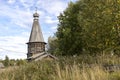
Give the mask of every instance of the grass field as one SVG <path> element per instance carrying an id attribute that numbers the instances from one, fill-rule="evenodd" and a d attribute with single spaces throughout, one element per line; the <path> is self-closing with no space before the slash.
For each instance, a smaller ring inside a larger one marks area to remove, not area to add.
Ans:
<path id="1" fill-rule="evenodd" d="M 120 58 L 117 56 L 104 55 L 100 56 L 80 55 L 82 56 L 72 57 L 59 57 L 59 60 L 51 61 L 40 61 L 28 63 L 27 64 L 15 67 L 10 67 L 6 68 L 2 71 L 0 73 L 0 80 L 120 80 L 120 71 L 118 70 L 114 72 L 110 72 L 105 70 L 103 66 L 104 65 L 116 65 L 120 64 Z"/>

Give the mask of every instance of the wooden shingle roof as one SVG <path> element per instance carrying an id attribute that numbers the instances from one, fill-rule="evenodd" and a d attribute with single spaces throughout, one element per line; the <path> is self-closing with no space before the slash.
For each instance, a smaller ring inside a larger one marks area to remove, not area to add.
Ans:
<path id="1" fill-rule="evenodd" d="M 29 40 L 29 42 L 44 42 L 43 34 L 42 33 L 39 23 L 39 14 L 38 13 L 34 13 L 33 16 L 34 18 L 31 32 Z"/>
<path id="2" fill-rule="evenodd" d="M 46 52 L 41 52 L 43 53 L 36 54 L 28 58 L 29 61 L 29 59 L 32 60 L 36 61 L 41 60 L 47 57 L 50 57 L 57 60 L 57 57 L 54 56 Z"/>

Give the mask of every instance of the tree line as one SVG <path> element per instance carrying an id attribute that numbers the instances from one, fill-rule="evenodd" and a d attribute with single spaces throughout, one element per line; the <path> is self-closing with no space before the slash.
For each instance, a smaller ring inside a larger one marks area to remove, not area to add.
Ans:
<path id="1" fill-rule="evenodd" d="M 48 51 L 53 54 L 58 55 L 71 55 L 90 54 L 95 54 L 93 55 L 99 54 L 110 53 L 119 54 L 120 52 L 120 0 L 79 0 L 73 3 L 74 2 L 71 2 L 69 3 L 67 8 L 58 16 L 59 22 L 58 26 L 57 31 L 53 37 L 49 37 L 48 41 L 49 45 L 49 47 Z"/>
<path id="2" fill-rule="evenodd" d="M 4 60 L 0 60 L 0 63 L 3 63 L 4 67 L 17 66 L 23 65 L 27 64 L 27 60 L 23 59 L 16 59 L 18 60 L 13 59 L 9 59 L 8 55 L 7 57 L 6 55 Z"/>

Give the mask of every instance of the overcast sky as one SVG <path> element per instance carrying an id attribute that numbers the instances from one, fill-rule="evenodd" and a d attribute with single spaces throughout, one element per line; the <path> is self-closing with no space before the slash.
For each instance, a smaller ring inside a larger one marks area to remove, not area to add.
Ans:
<path id="1" fill-rule="evenodd" d="M 26 43 L 28 42 L 31 30 L 33 19 L 33 14 L 35 11 L 35 7 L 39 8 L 38 9 L 37 13 L 38 12 L 40 16 L 39 20 L 43 34 L 45 42 L 47 42 L 48 37 L 53 35 L 56 31 L 57 26 L 58 22 L 57 16 L 58 16 L 60 12 L 61 12 L 67 7 L 69 2 L 71 1 L 75 2 L 77 0 L 0 0 L 0 59 L 4 59 L 6 55 L 11 59 L 24 59 L 28 56 L 26 56 L 27 52 L 27 47 Z"/>

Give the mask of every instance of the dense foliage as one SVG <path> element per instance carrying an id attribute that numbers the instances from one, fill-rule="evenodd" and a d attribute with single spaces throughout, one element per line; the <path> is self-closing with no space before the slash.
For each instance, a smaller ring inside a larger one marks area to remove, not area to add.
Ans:
<path id="1" fill-rule="evenodd" d="M 102 53 L 107 50 L 113 50 L 119 46 L 120 46 L 119 42 L 120 36 L 119 34 L 120 30 L 120 2 L 119 2 L 120 0 L 82 0 L 78 3 L 84 4 L 81 6 L 81 10 L 79 11 L 79 15 L 78 17 L 79 25 L 82 26 L 82 32 L 83 36 L 82 37 L 84 42 L 84 46 L 83 48 L 87 51 L 94 53 Z"/>
<path id="2" fill-rule="evenodd" d="M 73 55 L 77 54 L 78 55 L 82 53 L 86 53 L 93 54 L 109 52 L 110 54 L 110 52 L 119 54 L 120 52 L 120 0 L 78 0 L 78 1 L 74 3 L 72 2 L 69 3 L 68 7 L 64 12 L 60 14 L 58 18 L 59 20 L 58 29 L 55 36 L 57 37 L 57 48 L 53 48 L 58 50 L 60 54 L 65 55 Z M 54 43 L 56 41 L 53 41 L 53 45 Z"/>
<path id="3" fill-rule="evenodd" d="M 8 55 L 7 57 L 6 55 L 5 60 L 0 60 L 1 63 L 3 63 L 4 67 L 8 67 L 12 66 L 10 67 L 14 66 L 18 66 L 22 65 L 27 64 L 27 60 L 23 59 L 16 59 L 18 60 L 13 59 L 9 59 Z"/>
<path id="4" fill-rule="evenodd" d="M 53 54 L 56 55 L 59 53 L 58 46 L 57 38 L 55 36 L 51 37 L 51 35 L 48 39 L 48 44 L 49 42 L 48 46 L 47 44 L 48 52 Z"/>

